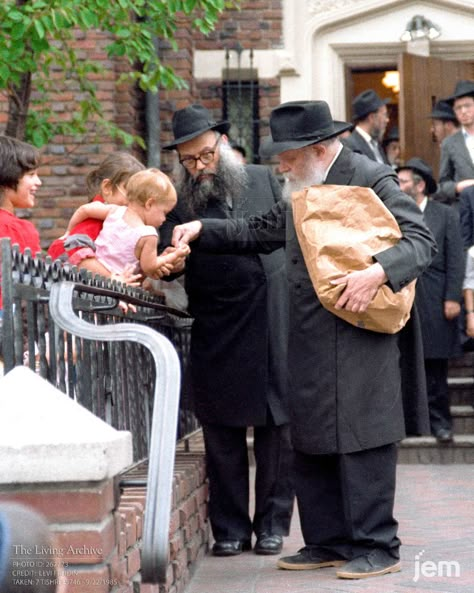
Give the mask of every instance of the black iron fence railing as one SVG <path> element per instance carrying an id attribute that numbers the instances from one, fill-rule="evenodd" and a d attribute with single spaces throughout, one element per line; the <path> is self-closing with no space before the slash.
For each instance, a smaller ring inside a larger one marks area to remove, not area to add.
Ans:
<path id="1" fill-rule="evenodd" d="M 132 431 L 135 461 L 148 457 L 155 379 L 155 365 L 148 349 L 139 343 L 129 342 L 105 342 L 74 337 L 56 325 L 48 311 L 51 285 L 63 280 L 75 283 L 73 304 L 75 312 L 87 322 L 99 325 L 131 322 L 143 324 L 154 329 L 169 338 L 178 353 L 183 373 L 187 360 L 192 320 L 188 313 L 166 306 L 162 299 L 144 291 L 91 274 L 49 258 L 34 257 L 27 251 L 22 255 L 16 246 L 11 247 L 8 239 L 1 239 L 1 283 L 3 304 L 0 335 L 0 349 L 5 373 L 23 363 L 116 429 Z M 178 438 L 183 439 L 198 428 L 198 422 L 184 404 L 180 406 L 177 432 Z M 120 302 L 137 307 L 135 312 L 125 311 L 119 306 Z"/>

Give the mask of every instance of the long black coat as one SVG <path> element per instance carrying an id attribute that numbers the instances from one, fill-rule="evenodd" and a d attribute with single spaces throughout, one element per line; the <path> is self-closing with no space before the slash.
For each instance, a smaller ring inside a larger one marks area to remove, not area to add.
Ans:
<path id="1" fill-rule="evenodd" d="M 231 254 L 212 254 L 201 252 L 196 242 L 186 263 L 185 284 L 189 299 L 189 309 L 194 318 L 191 337 L 190 367 L 185 387 L 192 399 L 194 411 L 201 422 L 230 426 L 252 426 L 263 425 L 267 422 L 269 408 L 277 425 L 288 422 L 287 401 L 288 288 L 286 280 L 285 257 L 283 248 L 267 255 L 247 254 L 243 256 Z M 208 205 L 203 218 L 238 218 L 267 211 L 281 198 L 280 185 L 267 168 L 262 166 L 247 165 L 248 183 L 241 196 L 234 197 L 233 209 L 229 209 L 225 204 L 214 202 Z M 170 245 L 173 226 L 193 219 L 180 197 L 176 207 L 168 216 L 160 231 L 161 246 Z"/>
<path id="2" fill-rule="evenodd" d="M 405 435 L 397 335 L 382 334 L 356 328 L 323 308 L 314 291 L 297 239 L 290 210 L 282 201 L 265 215 L 251 219 L 248 225 L 204 220 L 199 246 L 209 250 L 270 251 L 286 241 L 287 264 L 290 295 L 289 385 L 292 438 L 295 449 L 310 454 L 347 453 L 376 447 L 403 439 Z M 397 219 L 403 236 L 398 244 L 374 256 L 386 272 L 391 289 L 397 291 L 421 274 L 428 265 L 436 248 L 433 237 L 425 225 L 420 211 L 412 199 L 400 190 L 396 176 L 392 170 L 344 148 L 330 169 L 326 183 L 371 187 Z"/>
<path id="3" fill-rule="evenodd" d="M 453 208 L 441 203 L 429 200 L 424 211 L 424 218 L 427 225 L 434 235 L 438 250 L 430 265 L 417 280 L 416 302 L 421 322 L 424 354 L 425 358 L 444 359 L 461 355 L 460 336 L 458 322 L 458 318 L 448 321 L 444 315 L 444 304 L 446 300 L 461 302 L 465 265 L 463 245 L 458 214 Z"/>

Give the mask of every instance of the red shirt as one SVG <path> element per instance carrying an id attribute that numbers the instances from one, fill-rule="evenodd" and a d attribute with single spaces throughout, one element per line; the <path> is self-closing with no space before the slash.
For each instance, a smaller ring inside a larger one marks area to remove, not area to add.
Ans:
<path id="1" fill-rule="evenodd" d="M 54 260 L 59 258 L 64 259 L 65 255 L 73 264 L 77 264 L 86 257 L 92 257 L 96 254 L 90 249 L 86 249 L 79 247 L 71 249 L 66 251 L 64 247 L 64 239 L 56 239 L 50 246 L 47 253 Z M 89 236 L 94 242 L 102 228 L 103 221 L 98 219 L 90 218 L 78 224 L 70 231 L 69 235 L 83 234 Z M 92 201 L 104 202 L 103 196 L 97 194 Z"/>
<path id="2" fill-rule="evenodd" d="M 6 210 L 0 209 L 0 238 L 10 238 L 12 245 L 18 244 L 22 253 L 26 248 L 30 248 L 33 256 L 42 251 L 41 250 L 39 234 L 35 227 L 31 222 L 19 218 L 12 213 Z M 1 287 L 0 288 L 0 309 L 2 308 Z"/>

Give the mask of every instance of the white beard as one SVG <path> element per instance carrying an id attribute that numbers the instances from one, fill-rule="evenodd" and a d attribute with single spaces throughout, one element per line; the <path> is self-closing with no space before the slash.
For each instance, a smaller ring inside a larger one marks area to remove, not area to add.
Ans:
<path id="1" fill-rule="evenodd" d="M 283 199 L 288 203 L 291 203 L 291 196 L 293 192 L 300 191 L 306 187 L 313 185 L 320 185 L 324 182 L 325 170 L 318 164 L 313 163 L 311 167 L 307 167 L 308 171 L 305 171 L 303 177 L 300 179 L 288 179 L 286 176 L 282 192 Z"/>

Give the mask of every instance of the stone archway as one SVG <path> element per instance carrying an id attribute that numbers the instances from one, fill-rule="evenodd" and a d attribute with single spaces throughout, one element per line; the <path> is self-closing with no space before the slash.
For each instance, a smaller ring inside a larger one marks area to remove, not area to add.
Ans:
<path id="1" fill-rule="evenodd" d="M 407 44 L 401 42 L 399 38 L 407 22 L 416 14 L 422 14 L 442 26 L 443 34 L 439 39 L 431 43 L 430 52 L 433 56 L 461 59 L 471 58 L 473 49 L 472 34 L 474 23 L 474 13 L 471 0 L 434 0 L 430 2 L 407 0 L 305 0 L 284 0 L 285 48 L 289 57 L 288 62 L 294 64 L 294 71 L 290 71 L 290 76 L 281 75 L 281 101 L 301 99 L 323 99 L 329 102 L 335 118 L 344 119 L 346 112 L 345 83 L 344 72 L 345 66 L 383 66 L 396 63 L 400 53 L 407 50 Z"/>

